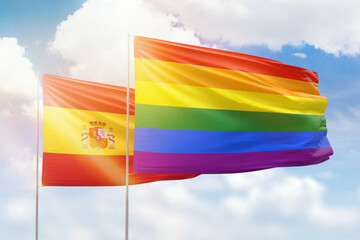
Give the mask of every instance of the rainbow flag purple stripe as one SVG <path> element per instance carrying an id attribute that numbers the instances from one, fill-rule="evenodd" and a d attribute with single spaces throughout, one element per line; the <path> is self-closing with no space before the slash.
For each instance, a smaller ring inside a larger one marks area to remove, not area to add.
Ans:
<path id="1" fill-rule="evenodd" d="M 318 77 L 316 73 L 309 70 L 288 65 L 272 60 L 231 52 L 176 43 L 141 37 L 135 37 L 135 128 L 134 151 L 134 173 L 179 174 L 230 173 L 253 171 L 276 167 L 302 166 L 316 164 L 326 161 L 333 152 L 327 137 L 326 120 L 324 114 L 327 104 L 327 99 L 319 94 L 318 87 Z"/>

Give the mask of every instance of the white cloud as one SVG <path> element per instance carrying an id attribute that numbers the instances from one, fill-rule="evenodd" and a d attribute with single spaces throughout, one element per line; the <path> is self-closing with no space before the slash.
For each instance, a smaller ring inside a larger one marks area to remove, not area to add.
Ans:
<path id="1" fill-rule="evenodd" d="M 36 76 L 34 72 L 32 67 L 32 63 L 25 57 L 25 49 L 18 44 L 16 38 L 2 37 L 4 38 L 0 38 L 0 64 L 1 68 L 0 75 L 0 92 L 8 94 L 19 94 L 24 97 L 35 99 L 36 93 Z"/>
<path id="2" fill-rule="evenodd" d="M 127 77 L 127 69 L 128 33 L 150 37 L 154 37 L 164 39 L 193 44 L 199 44 L 199 40 L 195 36 L 194 32 L 184 28 L 178 24 L 178 19 L 171 14 L 156 11 L 150 4 L 143 0 L 122 1 L 114 0 L 88 0 L 83 6 L 59 25 L 56 32 L 54 40 L 49 43 L 49 50 L 73 62 L 73 66 L 69 70 L 71 77 L 101 82 L 105 82 L 117 85 L 125 85 Z"/>
<path id="3" fill-rule="evenodd" d="M 36 169 L 35 165 L 36 161 L 35 160 L 36 156 L 33 151 L 30 147 L 26 146 L 25 148 L 13 155 L 17 156 L 13 158 L 11 162 L 13 167 L 19 172 L 24 173 L 28 172 L 28 174 L 32 175 L 35 173 Z"/>
<path id="4" fill-rule="evenodd" d="M 37 84 L 36 74 L 33 69 L 33 65 L 25 55 L 25 48 L 19 45 L 16 38 L 2 37 L 4 38 L 0 38 L 0 69 L 1 67 L 0 76 L 0 103 L 1 115 L 5 117 L 10 121 L 9 119 L 20 118 L 23 116 L 30 117 L 33 121 L 36 117 L 36 106 Z"/>
<path id="5" fill-rule="evenodd" d="M 304 59 L 308 56 L 307 55 L 303 53 L 297 52 L 293 54 L 294 56 Z"/>
<path id="6" fill-rule="evenodd" d="M 3 206 L 3 212 L 6 218 L 11 221 L 20 222 L 29 221 L 33 215 L 33 202 L 26 198 L 21 198 L 23 199 L 13 199 L 9 202 Z"/>
<path id="7" fill-rule="evenodd" d="M 225 206 L 243 216 L 249 217 L 254 216 L 267 209 L 271 209 L 273 216 L 284 216 L 297 218 L 303 221 L 309 221 L 320 226 L 333 227 L 339 228 L 356 226 L 360 220 L 358 216 L 359 210 L 353 208 L 328 206 L 324 200 L 326 189 L 321 183 L 310 177 L 304 177 L 302 178 L 289 175 L 282 171 L 276 169 L 265 171 L 225 176 L 234 192 L 227 197 L 224 202 Z M 339 219 L 344 219 L 340 224 Z"/>
<path id="8" fill-rule="evenodd" d="M 266 0 L 240 1 L 231 0 L 227 1 L 219 0 L 204 1 L 200 0 L 187 0 L 174 2 L 165 0 L 152 0 L 155 6 L 165 12 L 175 13 L 186 28 L 194 30 L 200 36 L 209 40 L 219 40 L 232 46 L 247 45 L 265 45 L 274 50 L 279 50 L 285 43 L 297 46 L 307 43 L 330 53 L 355 55 L 360 53 L 360 16 L 357 11 L 360 7 L 360 2 L 356 0 L 350 0 L 345 2 L 334 0 L 274 0 L 270 1 Z"/>
<path id="9" fill-rule="evenodd" d="M 78 227 L 71 229 L 70 234 L 69 232 L 70 238 L 68 239 L 73 240 L 77 240 L 82 239 L 93 240 L 97 239 L 94 233 L 89 229 Z"/>
<path id="10" fill-rule="evenodd" d="M 159 239 L 166 239 L 170 237 L 174 239 L 231 239 L 236 236 L 246 239 L 303 239 L 301 232 L 306 228 L 316 239 L 323 234 L 321 229 L 331 227 L 333 233 L 355 229 L 360 222 L 358 208 L 341 205 L 330 205 L 325 202 L 327 190 L 323 184 L 310 177 L 299 177 L 291 175 L 280 169 L 273 169 L 264 171 L 241 174 L 202 176 L 192 180 L 156 183 L 131 188 L 131 212 L 134 223 L 135 229 L 142 229 L 142 233 L 135 234 L 139 238 L 144 238 L 151 235 Z M 197 185 L 205 184 L 210 178 L 219 182 L 217 185 L 222 187 L 216 190 L 212 189 L 199 189 Z M 194 233 L 193 229 L 199 230 Z M 344 220 L 339 222 L 339 218 Z"/>
<path id="11" fill-rule="evenodd" d="M 36 100 L 32 100 L 34 101 L 28 103 L 28 104 L 23 103 L 20 107 L 22 111 L 22 114 L 34 120 L 36 120 L 37 116 L 37 104 L 38 104 Z M 39 114 L 41 114 L 41 110 L 39 107 Z M 39 105 L 41 104 L 40 102 Z"/>
<path id="12" fill-rule="evenodd" d="M 15 138 L 11 138 L 11 144 L 1 144 L 0 149 L 0 154 L 3 166 L 6 171 L 4 171 L 4 175 L 8 177 L 9 179 L 14 178 L 16 179 L 16 183 L 12 183 L 12 186 L 20 187 L 27 190 L 33 191 L 35 190 L 36 162 L 36 156 L 35 152 L 36 150 L 27 146 L 23 147 L 26 143 L 22 141 L 18 140 L 21 136 Z M 41 174 L 41 158 L 40 156 L 39 162 L 40 164 L 39 169 Z M 35 136 L 31 136 L 34 138 Z"/>
<path id="13" fill-rule="evenodd" d="M 1 111 L 1 115 L 5 117 L 10 117 L 14 116 L 8 108 L 3 108 Z"/>
<path id="14" fill-rule="evenodd" d="M 25 48 L 19 45 L 16 38 L 2 37 L 0 41 L 0 105 L 1 123 L 3 127 L 1 127 L 1 133 L 5 140 L 0 143 L 0 158 L 4 168 L 10 171 L 4 171 L 4 174 L 9 177 L 17 176 L 22 180 L 24 185 L 28 188 L 33 188 L 34 184 L 33 179 L 35 172 L 34 166 L 35 162 L 35 145 L 36 133 L 35 129 L 37 85 L 36 76 L 31 62 L 26 56 Z"/>
<path id="15" fill-rule="evenodd" d="M 189 192 L 187 188 L 186 189 L 184 185 L 175 185 L 174 187 L 166 189 L 166 191 L 164 191 L 164 197 L 168 200 L 172 202 L 183 204 L 187 204 L 192 205 L 196 200 Z"/>
<path id="16" fill-rule="evenodd" d="M 355 207 L 331 206 L 325 203 L 326 188 L 323 184 L 309 177 L 297 177 L 290 175 L 282 170 L 276 169 L 244 174 L 219 175 L 201 176 L 199 178 L 181 181 L 159 182 L 130 187 L 130 239 L 156 239 L 163 240 L 171 238 L 175 240 L 192 239 L 206 240 L 219 239 L 276 240 L 287 239 L 297 240 L 304 239 L 304 229 L 309 233 L 310 239 L 338 239 L 336 233 L 341 235 L 348 232 L 357 233 L 359 209 Z M 40 227 L 41 235 L 46 238 L 55 240 L 60 239 L 64 236 L 68 239 L 117 239 L 122 237 L 124 233 L 124 207 L 125 191 L 124 187 L 110 188 L 47 188 L 40 188 Z M 24 221 L 27 210 L 23 211 L 21 201 L 14 201 L 5 206 L 5 210 L 12 204 L 12 210 L 3 211 L 10 221 Z M 222 187 L 216 190 L 210 188 L 200 189 L 199 186 L 205 186 L 210 179 L 212 183 L 219 181 L 217 185 Z M 331 229 L 324 233 L 323 229 Z"/>

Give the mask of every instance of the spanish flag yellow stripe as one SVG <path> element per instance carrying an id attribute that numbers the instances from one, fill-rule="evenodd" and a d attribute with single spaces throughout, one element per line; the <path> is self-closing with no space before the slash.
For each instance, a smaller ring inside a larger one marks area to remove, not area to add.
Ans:
<path id="1" fill-rule="evenodd" d="M 144 104 L 165 106 L 194 108 L 215 109 L 246 111 L 263 112 L 290 113 L 299 114 L 324 115 L 327 103 L 327 99 L 318 99 L 290 96 L 242 91 L 223 89 L 192 86 L 144 81 L 136 81 L 136 85 L 135 104 Z"/>
<path id="2" fill-rule="evenodd" d="M 112 113 L 73 109 L 54 107 L 44 106 L 43 114 L 44 114 L 43 132 L 45 141 L 44 140 L 43 151 L 49 153 L 75 154 L 90 155 L 126 155 L 126 144 L 125 140 L 126 130 L 126 115 Z M 111 127 L 113 131 L 114 139 L 113 149 L 109 148 L 110 144 L 109 137 L 106 138 L 106 145 L 105 149 L 100 147 L 94 148 L 90 145 L 93 141 L 93 146 L 97 145 L 97 141 L 89 136 L 89 129 L 92 128 L 90 121 L 100 121 L 106 123 L 104 128 L 109 135 Z M 134 115 L 130 116 L 130 143 L 133 143 Z M 130 154 L 133 154 L 133 144 L 129 144 L 130 150 Z M 82 139 L 87 137 L 87 140 Z"/>

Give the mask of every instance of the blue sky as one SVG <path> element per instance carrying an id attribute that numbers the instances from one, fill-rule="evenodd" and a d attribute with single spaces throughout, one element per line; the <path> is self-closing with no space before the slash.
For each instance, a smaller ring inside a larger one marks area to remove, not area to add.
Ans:
<path id="1" fill-rule="evenodd" d="M 269 58 L 315 71 L 319 74 L 321 95 L 328 97 L 327 119 L 329 139 L 334 149 L 334 155 L 329 161 L 315 166 L 275 169 L 243 174 L 215 175 L 205 175 L 191 180 L 155 183 L 131 187 L 130 198 L 130 239 L 301 239 L 357 239 L 360 234 L 360 179 L 358 172 L 360 165 L 360 99 L 360 18 L 357 12 L 360 6 L 357 1 L 349 1 L 345 5 L 341 1 L 257 0 L 251 1 L 189 0 L 176 2 L 163 0 L 144 0 L 32 1 L 6 1 L 0 0 L 0 131 L 4 135 L 0 148 L 0 179 L 2 183 L 0 198 L 0 239 L 30 239 L 34 236 L 35 176 L 35 119 L 36 72 L 47 73 L 124 86 L 126 74 L 127 32 L 134 34 L 193 44 L 200 44 Z M 118 239 L 123 237 L 125 188 L 121 187 L 77 188 L 48 187 L 40 189 L 40 239 Z"/>

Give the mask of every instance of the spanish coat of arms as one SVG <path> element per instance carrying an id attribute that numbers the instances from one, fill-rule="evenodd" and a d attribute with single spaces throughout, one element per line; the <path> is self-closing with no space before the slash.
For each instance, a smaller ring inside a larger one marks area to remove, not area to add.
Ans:
<path id="1" fill-rule="evenodd" d="M 85 124 L 83 127 L 82 139 L 83 143 L 83 148 L 88 148 L 88 144 L 90 144 L 90 147 L 96 149 L 104 149 L 108 147 L 110 149 L 114 149 L 114 139 L 115 137 L 113 133 L 113 128 L 106 128 L 106 123 L 98 120 L 96 121 L 91 121 L 89 122 L 91 126 L 87 132 L 87 127 Z M 89 142 L 88 140 L 89 137 Z"/>

